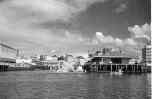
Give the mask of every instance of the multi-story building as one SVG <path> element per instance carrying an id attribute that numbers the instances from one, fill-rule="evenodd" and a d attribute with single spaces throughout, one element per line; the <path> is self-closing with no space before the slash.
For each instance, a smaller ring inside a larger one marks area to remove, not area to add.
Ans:
<path id="1" fill-rule="evenodd" d="M 15 62 L 15 58 L 16 58 L 19 52 L 18 51 L 18 50 L 5 44 L 1 43 L 0 44 L 0 62 Z"/>
<path id="2" fill-rule="evenodd" d="M 147 65 L 151 65 L 151 57 L 152 53 L 151 50 L 152 46 L 151 45 L 147 45 L 143 48 L 142 49 L 142 60 L 143 64 Z"/>
<path id="3" fill-rule="evenodd" d="M 131 57 L 125 56 L 94 56 L 91 60 L 92 63 L 93 61 L 96 65 L 96 63 L 99 64 L 128 64 L 130 59 L 131 59 Z"/>

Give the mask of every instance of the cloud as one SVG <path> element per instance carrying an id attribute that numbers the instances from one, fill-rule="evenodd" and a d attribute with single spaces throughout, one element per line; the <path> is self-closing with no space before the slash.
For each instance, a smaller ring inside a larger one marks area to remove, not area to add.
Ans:
<path id="1" fill-rule="evenodd" d="M 84 33 L 74 33 L 66 28 L 61 28 L 61 27 L 71 23 L 73 23 L 73 19 L 77 17 L 81 12 L 86 11 L 89 6 L 93 4 L 98 2 L 103 3 L 110 0 L 0 0 L 0 40 L 1 40 L 8 43 L 14 47 L 21 49 L 25 51 L 25 53 L 37 53 L 46 51 L 47 53 L 47 48 L 51 50 L 61 48 L 72 48 L 75 50 L 77 49 L 83 51 L 89 48 L 97 45 L 106 44 L 114 44 L 117 46 L 123 46 L 125 41 L 125 45 L 129 45 L 133 46 L 137 43 L 133 40 L 135 39 L 130 38 L 123 40 L 119 38 L 115 38 L 110 35 L 106 36 L 102 34 L 104 33 L 98 32 L 96 33 L 96 37 L 94 38 L 89 37 L 85 37 L 82 35 L 80 35 Z M 143 26 L 143 30 L 147 30 L 147 25 Z M 125 5 L 120 5 L 120 8 L 125 9 Z M 47 28 L 44 28 L 46 24 L 47 23 L 48 23 Z M 134 27 L 132 27 L 131 30 L 134 30 L 133 32 L 135 32 Z M 122 10 L 117 11 L 121 13 Z M 82 31 L 77 30 L 80 32 Z M 138 37 L 140 36 L 135 36 Z"/>
<path id="2" fill-rule="evenodd" d="M 128 49 L 128 52 L 127 53 L 130 52 L 132 53 L 136 51 L 134 48 L 139 47 L 137 48 L 142 47 L 144 47 L 142 46 L 146 44 L 142 41 L 140 41 L 138 40 L 143 38 L 147 39 L 149 42 L 151 39 L 151 34 L 150 25 L 146 23 L 145 24 L 140 26 L 141 25 L 137 25 L 130 27 L 128 27 L 128 30 L 131 34 L 130 38 L 124 38 L 126 39 L 119 38 L 115 38 L 110 35 L 102 35 L 105 33 L 100 32 L 96 32 L 96 37 L 99 42 L 101 43 L 98 43 L 104 46 L 110 46 L 115 48 L 116 47 L 120 47 L 124 49 L 125 53 L 127 51 L 125 50 Z M 125 49 L 123 48 L 126 48 L 126 49 Z"/>
<path id="3" fill-rule="evenodd" d="M 87 7 L 96 2 L 103 2 L 107 0 L 2 0 L 0 3 L 0 26 L 1 24 L 0 31 L 0 36 L 1 38 L 5 36 L 7 38 L 6 39 L 10 39 L 10 37 L 27 40 L 27 38 L 31 38 L 33 41 L 33 39 L 42 37 L 45 40 L 49 39 L 49 37 L 56 36 L 57 32 L 62 32 L 66 30 L 58 28 L 58 30 L 54 32 L 52 28 L 53 27 L 46 28 L 48 29 L 41 27 L 43 28 L 34 28 L 39 24 L 47 22 L 53 23 L 54 27 L 58 26 L 56 25 L 61 23 L 58 21 L 61 21 L 65 26 L 64 22 L 71 21 L 69 20 L 78 14 L 80 13 L 78 12 L 84 11 L 88 8 Z"/>
<path id="4" fill-rule="evenodd" d="M 7 10 L 11 17 L 15 19 L 16 18 L 17 20 L 27 18 L 27 19 L 32 18 L 33 21 L 57 21 L 55 20 L 69 21 L 72 17 L 76 16 L 79 12 L 84 11 L 88 8 L 87 7 L 96 2 L 103 2 L 107 0 L 6 0 L 1 3 L 3 10 L 3 11 L 5 10 L 6 11 Z"/>
<path id="5" fill-rule="evenodd" d="M 125 39 L 124 43 L 125 45 L 129 45 L 133 46 L 137 45 L 136 41 L 134 39 L 130 38 L 126 39 Z"/>
<path id="6" fill-rule="evenodd" d="M 85 41 L 85 38 L 81 36 L 81 33 L 72 33 L 66 30 L 65 33 L 65 39 L 69 41 L 69 42 L 75 40 L 77 42 L 81 42 Z"/>
<path id="7" fill-rule="evenodd" d="M 145 23 L 144 25 L 136 25 L 128 27 L 128 30 L 131 34 L 130 38 L 120 39 L 122 38 L 115 38 L 110 35 L 103 35 L 103 33 L 101 32 L 96 32 L 96 37 L 100 42 L 100 44 L 105 45 L 110 45 L 112 47 L 121 47 L 125 52 L 129 54 L 130 53 L 132 53 L 133 56 L 134 54 L 137 50 L 134 48 L 142 48 L 145 44 L 144 40 L 142 40 L 143 38 L 148 40 L 150 43 L 151 37 L 151 29 L 149 24 Z M 147 44 L 147 41 L 146 42 Z"/>
<path id="8" fill-rule="evenodd" d="M 106 36 L 105 34 L 104 36 L 102 32 L 96 32 L 96 39 L 99 41 L 97 46 L 104 48 L 103 47 L 113 48 L 114 50 L 121 49 L 123 54 L 130 56 L 134 56 L 136 51 L 138 51 L 133 48 L 136 48 L 138 46 L 138 42 L 132 38 L 120 39 L 122 38 L 115 38 L 109 35 Z"/>
<path id="9" fill-rule="evenodd" d="M 118 38 L 116 38 L 115 41 L 116 45 L 122 45 L 123 44 L 123 40 L 122 40 Z"/>
<path id="10" fill-rule="evenodd" d="M 136 25 L 128 27 L 128 31 L 131 33 L 133 38 L 144 38 L 148 40 L 148 42 L 151 38 L 151 29 L 149 24 L 145 23 L 146 24 L 139 26 L 141 25 Z"/>
<path id="11" fill-rule="evenodd" d="M 121 3 L 115 10 L 116 13 L 120 13 L 124 12 L 127 8 L 127 4 L 125 3 Z"/>
<path id="12" fill-rule="evenodd" d="M 99 39 L 102 43 L 110 43 L 114 42 L 114 38 L 111 36 L 104 36 L 102 32 L 96 32 L 96 36 L 98 40 Z"/>
<path id="13" fill-rule="evenodd" d="M 101 32 L 96 32 L 96 37 L 100 42 L 102 44 L 108 44 L 106 45 L 111 44 L 112 46 L 116 46 L 125 47 L 127 46 L 129 47 L 133 46 L 131 47 L 143 46 L 144 42 L 140 42 L 136 39 L 139 38 L 139 39 L 142 38 L 146 38 L 149 42 L 151 39 L 151 34 L 150 25 L 146 23 L 145 24 L 140 26 L 138 25 L 136 25 L 132 27 L 128 27 L 128 31 L 131 32 L 131 36 L 132 37 L 123 39 L 119 38 L 115 38 L 110 35 L 103 35 L 103 33 Z"/>
<path id="14" fill-rule="evenodd" d="M 123 40 L 119 38 L 115 38 L 109 35 L 107 36 L 103 35 L 103 33 L 101 32 L 96 32 L 96 38 L 101 42 L 99 43 L 106 44 L 112 44 L 114 46 L 123 46 L 127 45 L 128 46 L 133 46 L 138 44 L 133 40 L 135 39 L 129 38 Z"/>
<path id="15" fill-rule="evenodd" d="M 49 48 L 54 49 L 64 47 L 68 47 L 70 46 L 75 48 L 75 46 L 81 46 L 82 48 L 83 43 L 84 43 L 88 42 L 87 38 L 85 38 L 80 35 L 75 35 L 70 32 L 68 35 L 64 35 L 67 29 L 63 28 L 58 28 L 56 29 L 57 24 L 63 23 L 63 25 L 69 23 L 70 23 L 71 19 L 76 17 L 80 12 L 84 11 L 92 4 L 98 2 L 104 2 L 108 0 L 1 0 L 0 3 L 0 40 L 1 40 L 17 48 L 25 50 L 29 53 L 32 49 L 34 53 L 38 51 L 36 50 L 45 50 L 42 48 Z M 44 25 L 41 23 L 45 23 L 48 22 L 53 23 L 54 26 L 47 28 L 43 28 Z M 40 24 L 42 24 L 42 28 L 36 26 Z"/>

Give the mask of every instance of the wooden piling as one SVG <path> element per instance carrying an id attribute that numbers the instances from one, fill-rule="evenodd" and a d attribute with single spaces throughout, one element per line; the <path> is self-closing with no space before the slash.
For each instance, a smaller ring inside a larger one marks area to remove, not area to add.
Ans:
<path id="1" fill-rule="evenodd" d="M 127 72 L 130 73 L 128 72 L 132 73 L 130 72 L 139 73 L 148 72 L 151 70 L 147 70 L 149 69 L 145 66 L 144 66 L 137 64 L 132 64 L 134 65 L 130 64 L 95 64 L 97 65 L 93 64 L 91 65 L 84 66 L 85 70 L 83 71 L 87 71 L 90 72 L 88 71 L 93 72 L 115 72 L 119 70 L 120 69 L 124 71 L 122 72 Z M 4 71 L 4 66 L 2 66 L 1 69 L 3 68 Z"/>

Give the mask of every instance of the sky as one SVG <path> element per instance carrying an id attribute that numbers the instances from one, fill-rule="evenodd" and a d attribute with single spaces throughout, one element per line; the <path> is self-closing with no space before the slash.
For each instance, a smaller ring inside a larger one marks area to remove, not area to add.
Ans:
<path id="1" fill-rule="evenodd" d="M 143 47 L 147 41 L 150 41 L 151 33 L 150 29 L 151 25 L 151 5 L 150 0 L 0 0 L 0 38 L 1 42 L 5 43 L 11 46 L 20 50 L 21 54 L 27 55 L 44 54 L 56 54 L 71 53 L 77 55 L 86 55 L 89 50 L 106 47 L 121 48 L 124 52 L 128 54 L 135 55 L 137 49 Z"/>

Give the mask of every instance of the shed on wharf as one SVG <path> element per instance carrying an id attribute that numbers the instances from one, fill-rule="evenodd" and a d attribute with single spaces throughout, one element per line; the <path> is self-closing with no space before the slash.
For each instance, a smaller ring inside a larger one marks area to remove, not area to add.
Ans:
<path id="1" fill-rule="evenodd" d="M 85 64 L 83 68 L 85 70 L 83 71 L 90 72 L 116 72 L 120 70 L 124 71 L 122 72 L 131 73 L 137 73 L 146 72 L 150 72 L 150 69 L 146 68 L 148 67 L 140 64 L 129 64 L 130 59 L 132 59 L 131 57 L 125 56 L 95 56 L 91 58 L 90 61 L 89 61 Z"/>

